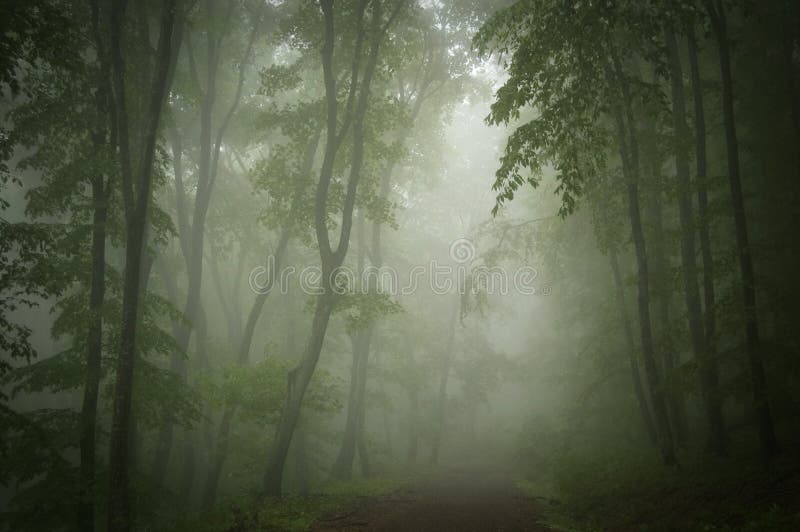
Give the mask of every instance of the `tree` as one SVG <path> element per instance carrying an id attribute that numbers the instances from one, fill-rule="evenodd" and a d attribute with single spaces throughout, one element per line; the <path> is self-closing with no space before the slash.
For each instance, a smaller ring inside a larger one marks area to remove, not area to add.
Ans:
<path id="1" fill-rule="evenodd" d="M 701 384 L 709 430 L 708 444 L 714 453 L 721 455 L 725 453 L 725 428 L 717 384 L 715 361 L 707 351 L 707 342 L 697 281 L 695 226 L 691 190 L 688 147 L 685 139 L 689 139 L 689 132 L 686 120 L 686 109 L 683 82 L 683 74 L 676 37 L 672 28 L 667 24 L 664 28 L 664 34 L 667 47 L 672 102 L 673 136 L 676 164 L 677 190 L 681 231 L 681 252 L 684 292 L 692 350 L 694 356 L 700 366 Z"/>
<path id="2" fill-rule="evenodd" d="M 128 493 L 128 466 L 130 419 L 133 389 L 133 377 L 136 346 L 142 264 L 148 208 L 150 201 L 156 143 L 164 101 L 169 90 L 168 81 L 174 46 L 179 46 L 179 42 L 173 42 L 177 11 L 177 1 L 167 0 L 162 6 L 152 82 L 140 142 L 133 143 L 127 96 L 127 72 L 124 51 L 125 34 L 124 27 L 126 1 L 119 0 L 112 3 L 110 15 L 110 60 L 112 76 L 114 115 L 118 141 L 117 146 L 126 230 L 126 248 L 120 348 L 117 361 L 117 378 L 115 388 L 110 446 L 108 530 L 129 530 L 131 526 Z M 132 155 L 137 146 L 142 146 L 140 157 L 135 160 Z"/>
<path id="3" fill-rule="evenodd" d="M 386 21 L 383 20 L 381 0 L 360 0 L 354 15 L 356 37 L 346 107 L 339 126 L 337 83 L 333 67 L 335 37 L 333 0 L 321 0 L 324 25 L 324 35 L 322 51 L 322 63 L 327 111 L 326 138 L 324 155 L 314 205 L 314 222 L 321 263 L 321 294 L 317 298 L 309 340 L 300 363 L 289 372 L 286 401 L 264 477 L 265 492 L 269 495 L 280 495 L 284 463 L 297 422 L 305 391 L 317 365 L 331 314 L 337 299 L 336 270 L 342 265 L 348 249 L 357 189 L 363 160 L 364 132 L 364 120 L 368 107 L 370 90 L 378 59 L 380 47 L 387 30 L 404 5 L 399 1 Z M 332 248 L 328 228 L 328 199 L 337 153 L 346 134 L 352 126 L 352 157 L 342 211 L 342 218 L 338 244 Z M 367 36 L 364 21 L 368 3 L 371 7 L 371 22 L 369 32 L 369 49 L 365 66 L 361 74 L 362 48 Z"/>
<path id="4" fill-rule="evenodd" d="M 494 15 L 476 36 L 475 42 L 480 52 L 497 51 L 505 60 L 511 77 L 498 92 L 488 120 L 490 124 L 507 124 L 519 118 L 522 106 L 533 106 L 538 113 L 532 120 L 516 128 L 509 138 L 493 187 L 498 193 L 494 214 L 504 202 L 512 200 L 516 190 L 526 182 L 538 186 L 542 165 L 551 162 L 557 171 L 558 189 L 562 202 L 560 214 L 566 216 L 574 211 L 587 178 L 597 174 L 605 164 L 607 131 L 595 126 L 600 116 L 610 118 L 615 127 L 627 192 L 629 219 L 637 259 L 638 279 L 638 310 L 642 353 L 652 399 L 662 458 L 668 466 L 675 462 L 672 438 L 660 375 L 655 359 L 650 312 L 649 266 L 641 217 L 639 188 L 640 172 L 638 138 L 632 104 L 634 98 L 620 58 L 615 29 L 625 20 L 639 16 L 645 25 L 649 20 L 630 5 L 608 10 L 603 6 L 520 1 Z M 630 54 L 642 45 L 633 34 L 631 46 L 623 48 Z M 532 169 L 531 175 L 523 175 L 522 169 Z"/>
<path id="5" fill-rule="evenodd" d="M 754 410 L 757 418 L 759 438 L 764 455 L 769 458 L 778 453 L 778 443 L 775 435 L 767 391 L 766 377 L 760 352 L 761 348 L 759 337 L 755 280 L 741 180 L 741 174 L 734 102 L 733 83 L 726 11 L 722 1 L 703 0 L 717 44 L 722 83 L 722 107 L 727 155 L 728 175 L 736 234 L 736 243 L 741 281 L 741 285 L 745 322 L 746 352 L 749 361 Z"/>

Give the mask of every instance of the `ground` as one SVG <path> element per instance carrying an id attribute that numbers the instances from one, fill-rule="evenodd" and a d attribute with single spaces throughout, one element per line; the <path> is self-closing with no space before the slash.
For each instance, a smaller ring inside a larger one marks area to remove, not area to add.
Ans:
<path id="1" fill-rule="evenodd" d="M 547 531 L 551 529 L 539 523 L 541 514 L 536 500 L 526 495 L 515 485 L 512 475 L 503 472 L 474 469 L 460 469 L 447 471 L 394 492 L 380 497 L 363 499 L 347 509 L 338 511 L 319 520 L 310 529 L 317 532 L 342 531 L 413 531 L 417 532 L 434 531 L 482 532 Z"/>

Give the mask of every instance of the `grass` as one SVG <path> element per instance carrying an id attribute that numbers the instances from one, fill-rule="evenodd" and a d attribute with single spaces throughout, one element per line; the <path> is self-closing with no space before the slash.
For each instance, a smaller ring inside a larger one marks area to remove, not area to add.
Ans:
<path id="1" fill-rule="evenodd" d="M 253 496 L 245 496 L 221 502 L 212 510 L 174 524 L 168 529 L 177 532 L 221 532 L 267 531 L 296 532 L 308 530 L 313 523 L 326 516 L 340 512 L 350 507 L 359 500 L 381 496 L 395 491 L 415 480 L 409 476 L 385 476 L 383 477 L 355 478 L 349 481 L 332 481 L 319 486 L 315 493 L 307 495 L 287 495 L 279 499 Z"/>
<path id="2" fill-rule="evenodd" d="M 793 449 L 767 467 L 757 459 L 732 456 L 723 460 L 710 460 L 707 455 L 682 456 L 680 469 L 664 468 L 650 455 L 623 455 L 594 448 L 590 451 L 566 453 L 551 463 L 548 474 L 518 483 L 527 494 L 541 500 L 546 523 L 558 530 L 568 532 L 612 531 L 616 532 L 719 531 L 800 531 L 800 458 Z"/>

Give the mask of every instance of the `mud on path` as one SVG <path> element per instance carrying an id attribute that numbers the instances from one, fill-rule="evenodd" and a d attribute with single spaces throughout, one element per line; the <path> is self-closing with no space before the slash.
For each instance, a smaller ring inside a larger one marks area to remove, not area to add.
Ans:
<path id="1" fill-rule="evenodd" d="M 320 520 L 310 530 L 319 532 L 328 531 L 382 531 L 443 532 L 448 531 L 469 532 L 522 531 L 537 532 L 554 530 L 538 523 L 541 518 L 541 512 L 537 510 L 536 500 L 528 497 L 515 486 L 510 476 L 494 472 L 461 470 L 447 472 L 412 486 L 384 496 L 364 500 L 348 509 Z"/>

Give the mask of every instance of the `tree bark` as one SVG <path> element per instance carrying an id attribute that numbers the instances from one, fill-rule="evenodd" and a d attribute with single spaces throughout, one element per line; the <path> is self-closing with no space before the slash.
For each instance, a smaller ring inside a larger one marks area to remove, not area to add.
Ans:
<path id="1" fill-rule="evenodd" d="M 364 38 L 363 20 L 368 0 L 361 0 L 357 8 L 357 36 L 348 101 L 341 129 L 338 125 L 336 78 L 333 71 L 334 31 L 333 0 L 320 0 L 325 26 L 322 60 L 327 109 L 327 140 L 314 206 L 315 227 L 322 268 L 321 285 L 322 294 L 318 296 L 309 340 L 299 364 L 289 372 L 286 400 L 264 476 L 264 488 L 267 495 L 277 496 L 281 495 L 282 476 L 287 453 L 298 418 L 304 395 L 318 362 L 331 314 L 337 297 L 332 283 L 335 270 L 341 266 L 348 251 L 353 212 L 363 159 L 364 137 L 364 119 L 367 109 L 372 78 L 376 67 L 379 47 L 385 31 L 381 26 L 381 1 L 372 0 L 372 39 L 369 56 L 362 80 L 358 83 L 362 42 Z M 328 217 L 327 200 L 337 152 L 344 134 L 352 123 L 353 128 L 352 139 L 353 148 L 349 179 L 346 187 L 338 245 L 334 250 L 331 246 L 327 223 Z M 359 93 L 356 102 L 356 89 Z"/>
<path id="2" fill-rule="evenodd" d="M 407 434 L 407 442 L 406 459 L 408 464 L 412 465 L 416 464 L 418 452 L 419 430 L 419 393 L 416 375 L 409 380 L 407 388 L 409 404 Z M 412 346 L 408 346 L 408 350 L 407 355 L 410 368 L 415 368 L 415 359 Z"/>
<path id="3" fill-rule="evenodd" d="M 609 254 L 610 262 L 615 285 L 615 292 L 627 348 L 633 388 L 639 409 L 645 433 L 654 444 L 658 441 L 656 430 L 648 407 L 646 395 L 641 380 L 640 371 L 636 353 L 633 328 L 628 316 L 626 308 L 623 282 L 616 251 L 612 250 Z"/>
<path id="4" fill-rule="evenodd" d="M 342 480 L 350 480 L 352 473 L 352 468 L 360 435 L 360 429 L 362 425 L 368 361 L 369 355 L 369 348 L 373 329 L 369 325 L 367 329 L 355 332 L 352 337 L 353 359 L 351 370 L 351 378 L 345 427 L 342 443 L 331 473 L 332 477 Z"/>
<path id="5" fill-rule="evenodd" d="M 447 396 L 447 389 L 452 363 L 454 356 L 453 350 L 454 346 L 456 322 L 458 321 L 459 312 L 461 305 L 461 301 L 456 301 L 452 311 L 448 331 L 448 338 L 445 350 L 441 362 L 436 408 L 437 426 L 433 433 L 433 438 L 431 448 L 430 463 L 434 466 L 438 465 L 440 447 L 444 432 L 444 428 L 446 416 Z"/>
<path id="6" fill-rule="evenodd" d="M 704 0 L 718 47 L 719 59 L 722 83 L 722 108 L 726 142 L 728 173 L 736 235 L 745 323 L 746 353 L 749 361 L 754 410 L 757 419 L 760 444 L 765 458 L 770 458 L 777 454 L 778 449 L 768 397 L 765 371 L 761 356 L 756 301 L 755 282 L 741 180 L 738 143 L 734 105 L 734 90 L 725 10 L 723 3 L 710 0 Z"/>
<path id="7" fill-rule="evenodd" d="M 103 310 L 105 287 L 105 247 L 107 211 L 107 197 L 103 175 L 92 177 L 93 213 L 92 248 L 91 261 L 92 266 L 89 301 L 90 321 L 87 338 L 87 359 L 86 376 L 81 413 L 80 460 L 81 486 L 81 498 L 78 509 L 80 530 L 94 531 L 95 472 L 96 452 L 96 423 L 99 385 L 101 376 Z"/>
<path id="8" fill-rule="evenodd" d="M 791 106 L 792 122 L 794 129 L 796 143 L 800 145 L 800 91 L 798 91 L 798 72 L 800 68 L 795 66 L 794 53 L 795 48 L 799 47 L 798 39 L 800 39 L 800 11 L 795 0 L 783 0 L 783 30 L 784 34 L 783 51 L 784 62 L 786 71 L 786 86 Z M 800 154 L 796 153 L 797 177 L 800 178 Z"/>
<path id="9" fill-rule="evenodd" d="M 664 251 L 663 243 L 666 239 L 663 221 L 662 202 L 662 192 L 658 189 L 653 191 L 650 208 L 653 218 L 653 257 L 655 261 L 654 276 L 659 287 L 658 302 L 658 319 L 662 325 L 662 336 L 664 369 L 666 376 L 668 409 L 670 414 L 677 445 L 681 446 L 685 445 L 689 437 L 684 395 L 679 386 L 673 383 L 675 367 L 678 362 L 673 341 L 671 337 L 671 314 L 670 310 L 671 290 L 669 283 L 669 274 L 670 262 Z M 653 176 L 655 182 L 657 175 L 653 168 Z"/>
<path id="10" fill-rule="evenodd" d="M 695 224 L 692 202 L 689 157 L 687 143 L 689 132 L 686 120 L 686 108 L 683 81 L 683 73 L 678 50 L 677 40 L 672 29 L 665 25 L 664 34 L 667 47 L 671 89 L 673 128 L 673 140 L 675 153 L 679 217 L 681 229 L 681 245 L 682 273 L 689 331 L 693 356 L 699 367 L 701 388 L 708 426 L 708 439 L 710 450 L 717 455 L 723 455 L 725 451 L 725 427 L 717 383 L 718 379 L 711 377 L 711 373 L 716 373 L 715 361 L 711 360 L 706 350 L 706 339 L 703 321 L 703 316 L 697 279 Z"/>
<path id="11" fill-rule="evenodd" d="M 91 268 L 89 303 L 90 321 L 87 334 L 86 374 L 80 420 L 80 471 L 81 487 L 78 506 L 78 526 L 81 531 L 93 532 L 95 528 L 96 477 L 96 433 L 98 394 L 101 375 L 103 311 L 105 290 L 105 246 L 108 203 L 111 181 L 100 174 L 94 174 L 91 179 L 93 212 Z M 93 0 L 91 4 L 92 18 L 92 28 L 98 60 L 98 70 L 96 104 L 102 117 L 112 117 L 109 102 L 111 90 L 109 84 L 110 68 L 100 32 L 100 14 L 98 0 Z M 108 138 L 107 131 L 114 131 L 105 124 L 99 125 L 93 136 L 93 145 L 98 151 L 113 145 L 114 139 Z"/>
<path id="12" fill-rule="evenodd" d="M 133 386 L 134 363 L 136 356 L 136 340 L 140 290 L 140 279 L 147 212 L 150 201 L 154 155 L 163 104 L 168 91 L 167 80 L 170 67 L 172 39 L 176 15 L 176 0 L 167 0 L 163 2 L 155 69 L 153 77 L 142 143 L 143 149 L 138 172 L 134 173 L 131 160 L 131 146 L 127 118 L 125 67 L 122 49 L 125 0 L 116 0 L 111 7 L 110 47 L 114 95 L 119 143 L 118 148 L 126 223 L 126 252 L 119 354 L 117 362 L 110 443 L 107 529 L 114 531 L 126 531 L 130 529 L 128 490 L 128 448 Z"/>
<path id="13" fill-rule="evenodd" d="M 727 439 L 724 420 L 721 416 L 721 397 L 719 389 L 719 371 L 716 356 L 716 302 L 714 282 L 715 278 L 710 233 L 710 219 L 707 183 L 707 164 L 706 129 L 702 83 L 698 58 L 697 43 L 693 21 L 689 21 L 687 34 L 695 120 L 696 165 L 698 206 L 700 219 L 699 233 L 701 253 L 703 264 L 704 319 L 707 362 L 702 369 L 701 378 L 707 383 L 706 388 L 714 394 L 709 401 L 716 404 L 721 418 L 714 420 L 717 427 L 713 425 L 708 444 L 710 449 L 718 454 L 724 454 L 727 449 Z M 720 435 L 715 434 L 715 430 L 720 430 Z"/>
<path id="14" fill-rule="evenodd" d="M 613 62 L 614 70 L 624 104 L 627 121 L 627 131 L 622 109 L 617 105 L 614 114 L 623 169 L 626 179 L 626 187 L 629 217 L 636 256 L 638 275 L 638 309 L 642 354 L 651 394 L 662 459 L 665 465 L 671 466 L 675 464 L 673 440 L 666 407 L 664 390 L 655 358 L 649 304 L 649 268 L 640 210 L 638 185 L 640 172 L 638 144 L 631 102 L 631 95 L 618 58 L 614 52 Z"/>
<path id="15" fill-rule="evenodd" d="M 278 273 L 284 261 L 292 231 L 288 225 L 282 228 L 278 243 L 273 256 L 274 260 L 271 265 L 267 262 L 268 272 L 268 283 L 261 293 L 257 294 L 248 316 L 246 324 L 241 337 L 237 363 L 241 365 L 246 365 L 249 359 L 249 355 L 256 326 L 268 298 L 274 287 Z M 203 507 L 208 508 L 212 506 L 216 498 L 217 487 L 223 466 L 227 456 L 228 441 L 232 421 L 235 415 L 236 405 L 228 404 L 225 408 L 217 436 L 217 442 L 211 467 L 204 491 L 203 500 Z M 305 152 L 302 171 L 306 174 L 311 173 L 320 138 L 319 132 L 310 139 Z M 289 219 L 294 219 L 295 214 L 300 207 L 301 191 L 298 187 L 293 196 Z"/>
<path id="16" fill-rule="evenodd" d="M 233 100 L 215 135 L 212 121 L 216 100 L 216 86 L 222 36 L 208 28 L 206 44 L 206 78 L 205 89 L 202 88 L 195 68 L 191 69 L 194 83 L 200 93 L 200 128 L 199 137 L 200 157 L 198 163 L 198 181 L 191 224 L 188 223 L 183 188 L 176 171 L 176 190 L 181 246 L 185 258 L 188 280 L 184 312 L 185 322 L 180 322 L 176 339 L 180 353 L 186 353 L 202 310 L 201 294 L 203 271 L 205 222 L 218 170 L 219 155 L 226 130 L 241 98 L 247 62 L 251 54 L 265 4 L 261 5 L 239 68 L 237 87 Z M 162 428 L 159 438 L 161 445 L 156 455 L 155 464 L 168 464 L 172 442 L 172 421 L 168 419 L 167 424 Z M 205 9 L 209 17 L 215 17 L 215 2 L 206 0 Z M 204 362 L 205 341 L 197 341 L 199 359 Z M 154 468 L 157 481 L 162 481 L 166 467 Z M 190 480 L 194 475 L 185 470 L 184 478 L 188 481 L 187 490 L 193 485 Z M 229 20 L 234 4 L 230 3 L 224 17 Z M 193 52 L 190 47 L 190 64 L 194 66 Z M 187 467 L 193 467 L 193 462 L 187 462 Z M 185 380 L 185 371 L 180 377 Z"/>

